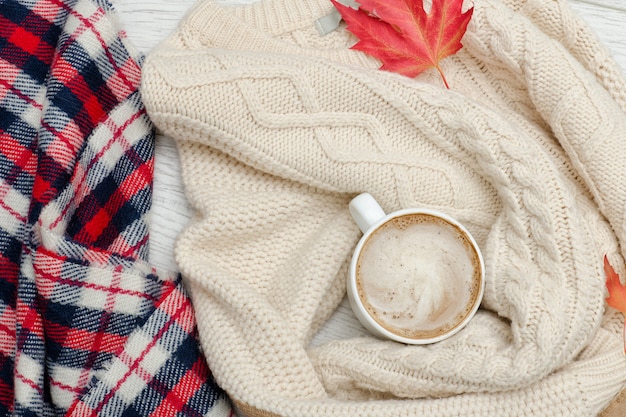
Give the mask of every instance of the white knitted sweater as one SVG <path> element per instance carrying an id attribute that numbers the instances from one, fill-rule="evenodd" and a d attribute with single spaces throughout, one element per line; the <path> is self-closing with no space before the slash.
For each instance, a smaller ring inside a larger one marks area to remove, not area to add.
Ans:
<path id="1" fill-rule="evenodd" d="M 176 257 L 193 296 L 203 348 L 216 378 L 244 414 L 263 416 L 596 416 L 626 384 L 626 368 L 621 335 L 622 315 L 606 307 L 602 258 L 605 253 L 623 275 L 624 265 L 619 245 L 626 245 L 626 85 L 611 57 L 563 0 L 475 0 L 475 11 L 460 52 L 442 62 L 451 90 L 445 90 L 436 71 L 412 79 L 377 69 L 379 62 L 349 48 L 356 39 L 342 27 L 323 38 L 316 33 L 314 21 L 332 11 L 329 0 L 265 0 L 251 6 L 227 8 L 202 0 L 188 14 L 175 34 L 149 56 L 144 66 L 143 97 L 155 125 L 178 142 L 187 195 L 197 214 L 177 243 Z M 350 199 L 362 191 L 371 192 L 387 211 L 416 206 L 439 209 L 461 220 L 477 239 L 486 259 L 486 290 L 481 310 L 464 330 L 448 340 L 429 346 L 408 346 L 371 337 L 347 338 L 311 348 L 310 341 L 344 298 L 348 259 L 360 235 L 346 208 Z"/>

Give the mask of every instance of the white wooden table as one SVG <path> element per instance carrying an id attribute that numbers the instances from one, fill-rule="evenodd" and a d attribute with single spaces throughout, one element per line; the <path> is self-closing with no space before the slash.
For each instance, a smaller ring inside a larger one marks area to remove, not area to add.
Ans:
<path id="1" fill-rule="evenodd" d="M 177 269 L 173 255 L 174 239 L 185 226 L 192 213 L 191 208 L 184 195 L 180 172 L 180 166 L 175 146 L 172 140 L 157 134 L 154 200 L 150 250 L 151 262 L 157 267 L 172 271 Z M 111 0 L 119 13 L 121 23 L 129 39 L 142 53 L 146 54 L 171 33 L 195 0 Z M 626 0 L 569 0 L 572 6 L 597 33 L 600 38 L 609 48 L 626 76 Z M 316 338 L 314 344 L 330 339 L 354 336 L 365 331 L 355 319 L 345 302 Z M 245 4 L 254 0 L 217 0 L 224 4 Z"/>

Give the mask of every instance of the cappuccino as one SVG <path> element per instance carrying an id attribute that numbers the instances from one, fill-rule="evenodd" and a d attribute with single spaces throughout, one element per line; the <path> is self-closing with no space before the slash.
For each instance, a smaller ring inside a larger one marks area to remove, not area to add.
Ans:
<path id="1" fill-rule="evenodd" d="M 440 217 L 425 213 L 410 213 L 391 218 L 373 231 L 365 241 L 357 259 L 355 274 L 358 297 L 371 318 L 388 331 L 401 337 L 415 340 L 437 338 L 453 331 L 464 324 L 475 311 L 482 295 L 482 280 L 481 259 L 470 237 L 464 230 Z"/>

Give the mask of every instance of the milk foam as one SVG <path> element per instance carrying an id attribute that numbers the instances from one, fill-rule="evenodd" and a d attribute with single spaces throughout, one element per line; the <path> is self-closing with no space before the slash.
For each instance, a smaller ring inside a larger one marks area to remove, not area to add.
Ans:
<path id="1" fill-rule="evenodd" d="M 457 326 L 471 311 L 480 283 L 480 272 L 476 254 L 467 237 L 456 227 L 438 218 L 422 214 L 416 214 L 401 217 L 384 225 L 371 235 L 362 250 L 357 269 L 357 284 L 359 295 L 370 314 L 382 325 L 393 332 L 408 337 L 432 337 L 446 332 Z"/>

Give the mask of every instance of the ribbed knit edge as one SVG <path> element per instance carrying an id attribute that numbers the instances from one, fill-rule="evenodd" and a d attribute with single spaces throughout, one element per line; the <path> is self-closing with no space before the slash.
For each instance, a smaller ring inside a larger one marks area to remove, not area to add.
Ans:
<path id="1" fill-rule="evenodd" d="M 321 17 L 330 13 L 333 9 L 332 3 L 328 0 L 299 1 L 269 0 L 255 3 L 247 7 L 236 8 L 236 15 L 247 23 L 251 23 L 261 31 L 269 34 L 276 35 L 289 31 L 308 26 L 313 26 L 312 16 Z"/>
<path id="2" fill-rule="evenodd" d="M 585 385 L 579 384 L 580 394 L 590 406 L 591 411 L 596 415 L 604 410 L 602 417 L 623 417 L 626 413 L 626 393 L 620 392 L 626 388 L 625 383 L 615 383 L 615 374 L 622 374 L 621 381 L 626 380 L 626 366 L 614 366 L 620 363 L 626 365 L 626 357 L 623 352 L 621 342 L 621 337 L 617 337 L 608 330 L 601 328 L 595 336 L 597 346 L 601 346 L 605 354 L 599 353 L 595 354 L 592 359 L 575 362 L 571 365 L 578 381 L 584 381 Z M 604 414 L 615 412 L 610 410 L 619 410 L 620 414 Z M 607 404 L 607 398 L 612 399 Z M 577 367 L 581 370 L 576 372 Z"/>
<path id="3" fill-rule="evenodd" d="M 290 2 L 286 0 L 266 0 L 247 6 L 231 7 L 218 5 L 211 0 L 204 0 L 197 3 L 189 12 L 185 23 L 177 34 L 188 49 L 195 49 L 216 47 L 229 49 L 311 56 L 322 58 L 346 64 L 354 64 L 376 69 L 381 65 L 378 60 L 357 50 L 350 49 L 351 44 L 344 44 L 326 49 L 298 45 L 281 39 L 276 35 L 293 32 L 297 30 L 315 30 L 315 20 L 326 15 L 332 11 L 332 4 L 326 0 L 314 0 L 308 4 L 304 2 Z M 286 15 L 281 17 L 282 9 Z"/>
<path id="4" fill-rule="evenodd" d="M 623 417 L 626 413 L 626 389 L 621 391 L 621 392 L 606 409 L 603 410 L 599 417 Z"/>
<path id="5" fill-rule="evenodd" d="M 316 18 L 324 16 L 333 10 L 332 2 L 325 0 L 313 0 L 309 2 L 277 0 L 265 0 L 246 6 L 231 7 L 218 5 L 213 0 L 204 0 L 197 3 L 189 13 L 185 25 L 199 31 L 210 26 L 212 34 L 220 33 L 220 45 L 231 43 L 235 40 L 226 33 L 221 33 L 224 29 L 231 34 L 235 32 L 239 36 L 248 32 L 251 27 L 255 28 L 255 38 L 261 34 L 268 39 L 275 39 L 276 35 L 309 26 L 314 27 L 314 22 Z M 237 39 L 237 43 L 244 45 L 248 49 L 255 50 L 254 45 L 247 44 L 241 39 Z"/>

